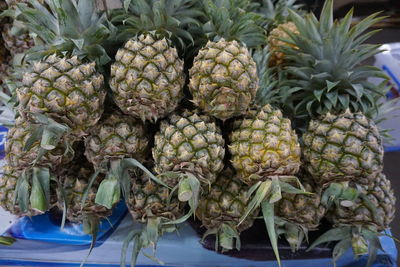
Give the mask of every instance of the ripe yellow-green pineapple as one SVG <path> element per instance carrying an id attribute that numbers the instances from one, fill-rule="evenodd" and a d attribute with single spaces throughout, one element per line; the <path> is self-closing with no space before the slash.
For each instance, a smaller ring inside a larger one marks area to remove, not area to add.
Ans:
<path id="1" fill-rule="evenodd" d="M 348 110 L 346 112 L 336 115 L 329 113 L 316 120 L 312 120 L 303 136 L 303 142 L 304 164 L 308 171 L 314 178 L 317 183 L 321 185 L 327 184 L 334 182 L 353 181 L 360 184 L 369 184 L 383 168 L 383 147 L 381 138 L 377 127 L 374 122 L 361 113 L 353 113 Z"/>
<path id="2" fill-rule="evenodd" d="M 209 40 L 206 45 L 201 48 L 194 60 L 193 65 L 189 72 L 190 76 L 189 89 L 193 97 L 192 102 L 204 112 L 217 118 L 223 120 L 240 115 L 245 114 L 250 104 L 254 100 L 258 87 L 258 80 L 256 64 L 252 58 L 248 49 L 265 43 L 265 38 L 263 29 L 255 23 L 255 14 L 243 11 L 249 5 L 249 1 L 241 0 L 224 0 L 222 1 L 205 1 L 204 6 L 205 12 L 209 21 L 204 25 L 203 29 Z"/>
<path id="3" fill-rule="evenodd" d="M 230 141 L 229 150 L 232 155 L 232 165 L 236 170 L 240 179 L 247 184 L 252 185 L 271 176 L 283 176 L 294 175 L 298 172 L 300 165 L 300 147 L 296 133 L 292 129 L 290 120 L 283 117 L 281 111 L 272 107 L 268 104 L 263 107 L 250 110 L 243 118 L 237 119 L 234 123 L 234 129 L 230 136 Z"/>
<path id="4" fill-rule="evenodd" d="M 195 6 L 195 0 L 185 0 L 149 1 L 141 0 L 131 2 L 127 13 L 116 14 L 116 20 L 123 23 L 128 35 L 136 35 L 127 41 L 123 48 L 119 49 L 116 55 L 115 62 L 111 67 L 111 73 L 110 86 L 113 92 L 114 101 L 124 113 L 144 120 L 155 121 L 166 116 L 176 109 L 183 96 L 183 87 L 185 83 L 184 63 L 179 54 L 177 48 L 185 49 L 185 44 L 192 38 L 188 28 L 197 23 Z"/>
<path id="5" fill-rule="evenodd" d="M 172 171 L 177 172 L 188 172 L 193 174 L 201 181 L 208 185 L 214 182 L 217 176 L 222 170 L 224 165 L 223 161 L 225 153 L 224 142 L 220 129 L 215 122 L 210 116 L 200 114 L 186 110 L 181 113 L 176 113 L 171 115 L 165 120 L 161 122 L 160 130 L 155 137 L 155 144 L 152 150 L 153 157 L 155 164 L 154 170 L 159 174 Z M 176 179 L 170 183 L 166 181 L 167 184 L 172 187 L 176 185 Z"/>
<path id="6" fill-rule="evenodd" d="M 224 167 L 225 143 L 220 129 L 213 118 L 207 115 L 199 114 L 194 111 L 184 110 L 183 112 L 170 115 L 167 119 L 162 121 L 159 132 L 155 135 L 155 142 L 152 151 L 154 162 L 154 169 L 164 183 L 172 188 L 178 188 L 179 193 L 178 196 L 180 201 L 188 201 L 190 208 L 189 214 L 194 213 L 197 207 L 199 196 L 202 191 L 207 191 L 218 175 Z"/>
<path id="7" fill-rule="evenodd" d="M 101 165 L 107 162 L 124 158 L 133 158 L 141 160 L 145 157 L 148 147 L 149 137 L 147 133 L 146 128 L 142 122 L 136 119 L 126 115 L 124 115 L 117 111 L 115 111 L 110 114 L 108 114 L 95 126 L 91 129 L 90 134 L 85 140 L 85 154 L 88 160 L 94 165 L 96 169 L 103 169 L 105 167 Z"/>
<path id="8" fill-rule="evenodd" d="M 19 102 L 19 109 L 26 117 L 31 118 L 31 113 L 37 113 L 42 114 L 58 122 L 69 126 L 71 134 L 81 137 L 87 134 L 89 128 L 95 125 L 102 115 L 104 98 L 105 98 L 104 79 L 99 69 L 110 60 L 105 51 L 100 45 L 110 34 L 105 18 L 95 11 L 95 7 L 92 1 L 76 1 L 67 0 L 58 8 L 58 4 L 54 3 L 36 9 L 27 6 L 17 5 L 21 14 L 17 19 L 24 22 L 32 20 L 31 15 L 35 18 L 34 23 L 25 23 L 30 31 L 36 33 L 44 42 L 43 47 L 37 47 L 37 52 L 32 52 L 28 57 L 31 61 L 35 60 L 32 69 L 23 76 L 23 87 L 17 89 L 17 95 Z M 94 15 L 87 19 L 87 12 L 91 12 Z M 69 14 L 68 19 L 62 19 L 65 13 Z M 53 21 L 54 25 L 48 25 L 45 21 Z M 93 32 L 99 33 L 93 37 Z M 40 6 L 37 2 L 34 6 Z"/>
<path id="9" fill-rule="evenodd" d="M 268 42 L 269 48 L 271 52 L 271 56 L 269 62 L 269 66 L 275 66 L 280 65 L 284 63 L 285 53 L 281 49 L 282 46 L 292 46 L 296 50 L 296 46 L 286 42 L 285 42 L 280 39 L 287 39 L 291 37 L 287 34 L 287 30 L 288 31 L 294 34 L 299 34 L 296 25 L 292 22 L 287 22 L 279 25 L 270 32 L 268 38 Z"/>
<path id="10" fill-rule="evenodd" d="M 207 230 L 203 238 L 213 234 L 217 235 L 216 242 L 216 250 L 220 247 L 225 251 L 235 248 L 240 250 L 240 233 L 252 226 L 256 216 L 258 215 L 259 209 L 256 209 L 244 222 L 237 226 L 241 218 L 244 214 L 249 200 L 248 191 L 249 187 L 238 179 L 235 176 L 234 172 L 228 168 L 223 171 L 212 185 L 211 190 L 203 195 L 200 200 L 196 215 Z M 232 236 L 227 234 L 229 232 L 236 234 Z"/>
<path id="11" fill-rule="evenodd" d="M 233 128 L 229 138 L 231 143 L 228 147 L 232 157 L 231 161 L 233 166 L 237 172 L 238 178 L 248 185 L 253 185 L 252 190 L 248 192 L 254 195 L 246 208 L 245 214 L 241 217 L 241 224 L 247 216 L 257 208 L 261 206 L 268 233 L 276 256 L 280 265 L 279 255 L 277 247 L 277 239 L 275 231 L 274 212 L 274 203 L 280 200 L 282 196 L 282 192 L 293 193 L 291 194 L 306 193 L 299 180 L 295 176 L 299 170 L 300 166 L 300 145 L 296 134 L 292 128 L 290 120 L 282 116 L 282 112 L 268 104 L 262 107 L 256 107 L 248 112 L 245 116 L 234 121 Z"/>
<path id="12" fill-rule="evenodd" d="M 17 94 L 19 102 L 19 109 L 24 113 L 41 113 L 46 115 L 61 123 L 67 124 L 72 130 L 73 134 L 79 136 L 86 135 L 89 128 L 95 125 L 100 118 L 103 111 L 103 103 L 105 96 L 103 76 L 96 71 L 96 62 L 84 63 L 76 56 L 70 57 L 60 57 L 55 54 L 46 57 L 34 65 L 31 72 L 24 75 L 23 80 L 23 86 L 17 89 Z"/>

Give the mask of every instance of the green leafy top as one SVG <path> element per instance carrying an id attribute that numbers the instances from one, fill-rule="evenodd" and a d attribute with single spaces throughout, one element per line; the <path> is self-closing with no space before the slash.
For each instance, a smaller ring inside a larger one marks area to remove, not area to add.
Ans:
<path id="1" fill-rule="evenodd" d="M 31 7 L 25 4 L 17 4 L 17 7 L 21 13 L 16 19 L 21 20 L 25 23 L 30 32 L 34 33 L 43 41 L 28 52 L 28 60 L 36 60 L 53 53 L 61 53 L 69 55 L 76 55 L 80 58 L 86 58 L 92 61 L 96 61 L 98 66 L 104 65 L 111 60 L 102 46 L 102 43 L 112 36 L 113 32 L 112 27 L 108 22 L 107 18 L 104 13 L 97 13 L 94 2 L 89 0 L 46 0 L 44 5 L 34 0 L 29 0 Z"/>
<path id="2" fill-rule="evenodd" d="M 262 25 L 268 32 L 280 24 L 284 23 L 290 20 L 289 10 L 299 11 L 302 5 L 297 3 L 296 4 L 297 0 L 259 0 L 252 4 L 250 10 L 260 14 L 263 18 Z"/>
<path id="3" fill-rule="evenodd" d="M 360 64 L 366 59 L 380 52 L 379 45 L 363 44 L 364 41 L 374 34 L 376 30 L 364 33 L 369 27 L 382 19 L 377 13 L 369 16 L 351 28 L 352 10 L 340 21 L 333 21 L 333 0 L 326 0 L 319 20 L 312 14 L 303 17 L 290 10 L 291 18 L 298 30 L 299 34 L 286 31 L 290 38 L 281 40 L 293 45 L 281 47 L 286 56 L 286 64 L 284 70 L 289 78 L 281 85 L 282 103 L 286 113 L 296 118 L 305 121 L 328 112 L 338 113 L 349 109 L 354 112 L 368 113 L 372 109 L 377 109 L 377 100 L 385 94 L 385 88 L 384 83 L 387 78 L 379 68 Z M 383 83 L 379 86 L 366 80 L 371 77 L 383 79 Z"/>
<path id="4" fill-rule="evenodd" d="M 137 0 L 133 1 L 129 0 L 125 0 L 124 5 L 125 9 L 117 9 L 112 12 L 112 21 L 118 28 L 119 38 L 125 40 L 141 34 L 150 32 L 172 41 L 175 46 L 184 50 L 189 44 L 193 44 L 194 40 L 192 34 L 192 30 L 200 27 L 199 17 L 204 16 L 198 5 L 196 0 Z"/>
<path id="5" fill-rule="evenodd" d="M 203 26 L 203 30 L 206 34 L 209 40 L 216 41 L 222 38 L 229 41 L 234 40 L 239 41 L 245 44 L 250 48 L 259 46 L 265 44 L 266 40 L 266 36 L 263 28 L 259 24 L 261 16 L 255 13 L 246 11 L 249 9 L 250 2 L 247 0 L 203 0 L 203 7 L 208 21 Z"/>

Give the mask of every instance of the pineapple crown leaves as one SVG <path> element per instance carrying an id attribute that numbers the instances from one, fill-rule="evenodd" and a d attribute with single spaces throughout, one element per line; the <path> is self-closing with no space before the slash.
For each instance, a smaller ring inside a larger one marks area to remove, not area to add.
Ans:
<path id="1" fill-rule="evenodd" d="M 323 234 L 313 242 L 307 251 L 312 249 L 321 244 L 334 241 L 339 241 L 335 246 L 333 250 L 333 259 L 334 263 L 350 248 L 352 248 L 355 256 L 363 255 L 368 253 L 368 258 L 367 267 L 371 267 L 375 261 L 377 254 L 378 250 L 384 251 L 383 250 L 379 237 L 383 234 L 378 233 L 375 229 L 369 229 L 368 227 L 362 226 L 341 225 L 341 226 L 331 229 Z"/>
<path id="2" fill-rule="evenodd" d="M 133 1 L 127 0 L 124 4 L 125 9 L 117 9 L 112 12 L 112 21 L 118 28 L 118 39 L 126 40 L 144 33 L 152 33 L 159 37 L 164 37 L 169 40 L 178 48 L 184 51 L 187 46 L 194 44 L 194 39 L 192 35 L 193 30 L 200 27 L 200 23 L 199 19 L 204 16 L 196 1 L 192 0 L 137 0 Z"/>
<path id="3" fill-rule="evenodd" d="M 266 104 L 270 104 L 279 106 L 279 90 L 276 89 L 279 84 L 279 80 L 283 78 L 281 77 L 284 72 L 278 72 L 275 67 L 269 67 L 268 62 L 271 54 L 270 54 L 268 46 L 263 47 L 265 48 L 258 48 L 253 51 L 253 58 L 256 63 L 259 80 L 259 88 L 256 95 L 255 100 L 255 104 L 262 107 L 266 105 Z"/>
<path id="4" fill-rule="evenodd" d="M 250 48 L 252 48 L 266 44 L 266 36 L 263 28 L 258 25 L 261 18 L 261 16 L 255 13 L 246 11 L 249 5 L 249 0 L 203 0 L 203 7 L 208 21 L 203 26 L 203 30 L 210 41 L 217 41 L 224 38 L 227 41 L 235 40 L 245 44 Z"/>
<path id="5" fill-rule="evenodd" d="M 21 13 L 16 19 L 24 21 L 27 28 L 38 36 L 42 43 L 28 51 L 27 60 L 34 60 L 40 59 L 44 56 L 56 53 L 71 55 L 76 55 L 80 58 L 86 58 L 91 61 L 95 61 L 98 66 L 103 66 L 111 60 L 104 48 L 101 44 L 113 36 L 115 30 L 106 17 L 105 13 L 99 13 L 96 11 L 94 1 L 86 0 L 45 0 L 46 5 L 41 5 L 38 1 L 30 0 L 30 3 L 34 8 L 29 7 L 25 4 L 16 4 Z"/>
<path id="6" fill-rule="evenodd" d="M 380 52 L 379 45 L 362 44 L 377 31 L 376 30 L 364 33 L 369 27 L 382 19 L 377 12 L 361 21 L 351 28 L 352 10 L 340 21 L 333 21 L 333 0 L 326 0 L 319 20 L 312 14 L 303 17 L 293 11 L 289 11 L 292 19 L 300 34 L 296 34 L 286 30 L 289 37 L 280 39 L 294 46 L 281 46 L 281 50 L 286 54 L 287 63 L 284 69 L 288 76 L 293 77 L 282 83 L 286 90 L 281 90 L 283 102 L 295 118 L 306 118 L 319 116 L 328 112 L 340 112 L 349 108 L 354 112 L 360 111 L 364 113 L 372 108 L 376 108 L 377 99 L 383 96 L 386 89 L 381 85 L 376 85 L 367 81 L 367 78 L 374 77 L 386 80 L 386 75 L 378 68 L 371 66 L 361 65 L 362 61 Z"/>
<path id="7" fill-rule="evenodd" d="M 289 10 L 297 11 L 302 8 L 302 4 L 298 4 L 296 0 L 261 0 L 256 2 L 251 5 L 250 10 L 257 13 L 261 15 L 263 19 L 261 25 L 269 32 L 273 28 L 280 24 L 284 23 L 290 20 Z"/>

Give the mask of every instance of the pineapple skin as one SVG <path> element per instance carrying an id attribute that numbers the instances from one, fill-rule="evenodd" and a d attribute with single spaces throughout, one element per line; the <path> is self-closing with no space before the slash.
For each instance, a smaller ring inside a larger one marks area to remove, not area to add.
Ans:
<path id="1" fill-rule="evenodd" d="M 136 119 L 118 112 L 115 112 L 107 116 L 91 129 L 90 134 L 85 140 L 85 157 L 94 165 L 96 169 L 102 169 L 102 163 L 109 159 L 130 158 L 135 158 L 139 160 L 144 159 L 148 151 L 149 136 L 143 123 Z"/>
<path id="2" fill-rule="evenodd" d="M 34 161 L 38 158 L 40 147 L 40 141 L 35 141 L 32 145 L 30 149 L 26 150 L 24 149 L 28 141 L 31 137 L 34 131 L 32 127 L 36 126 L 26 121 L 25 121 L 21 117 L 17 118 L 15 126 L 9 129 L 6 139 L 5 148 L 7 164 L 14 168 L 21 169 L 31 167 Z M 53 169 L 72 161 L 74 155 L 72 151 L 66 149 L 64 142 L 60 142 L 58 146 L 54 149 L 46 152 L 36 163 L 37 166 L 46 167 Z M 65 137 L 64 140 L 68 140 L 68 142 L 72 144 L 75 138 Z"/>
<path id="3" fill-rule="evenodd" d="M 268 37 L 268 43 L 271 53 L 269 61 L 269 66 L 275 66 L 282 65 L 285 61 L 285 55 L 283 51 L 281 51 L 281 46 L 289 46 L 293 48 L 297 47 L 292 44 L 290 44 L 279 39 L 289 38 L 289 35 L 285 31 L 291 32 L 295 34 L 300 34 L 296 26 L 293 22 L 287 22 L 279 25 L 271 31 Z"/>
<path id="4" fill-rule="evenodd" d="M 82 208 L 82 199 L 92 174 L 93 174 L 93 168 L 81 163 L 83 162 L 76 160 L 69 165 L 69 168 L 66 169 L 67 173 L 59 177 L 64 189 L 66 197 L 67 209 L 66 217 L 69 222 L 82 223 L 88 218 L 93 217 L 101 219 L 110 216 L 112 213 L 112 209 L 107 209 L 106 207 L 96 204 L 95 201 L 97 189 L 104 177 L 103 175 L 99 175 L 94 182 L 88 193 L 84 206 Z M 59 201 L 57 204 L 59 209 L 63 210 L 63 202 Z M 62 199 L 59 189 L 57 192 L 59 199 Z"/>
<path id="5" fill-rule="evenodd" d="M 312 195 L 300 194 L 292 194 L 284 192 L 282 194 L 282 199 L 277 202 L 275 206 L 275 214 L 280 217 L 290 222 L 301 226 L 305 228 L 310 231 L 317 230 L 321 220 L 326 214 L 326 208 L 321 202 L 322 188 L 317 186 L 309 176 L 304 180 L 304 175 L 302 180 L 301 178 L 301 183 L 306 191 L 312 193 Z"/>
<path id="6" fill-rule="evenodd" d="M 225 155 L 225 142 L 222 136 L 220 129 L 212 118 L 206 115 L 200 115 L 187 110 L 180 114 L 173 114 L 161 122 L 160 130 L 155 136 L 155 144 L 152 150 L 152 153 L 155 164 L 155 172 L 159 174 L 171 171 L 187 171 L 194 174 L 202 181 L 208 184 L 214 182 L 217 176 L 222 170 L 224 166 L 223 160 Z M 171 181 L 164 181 L 173 188 L 176 184 L 176 179 Z"/>
<path id="7" fill-rule="evenodd" d="M 250 110 L 243 119 L 236 119 L 233 126 L 233 131 L 230 135 L 231 144 L 229 150 L 232 156 L 231 162 L 241 180 L 247 184 L 251 185 L 257 182 L 258 179 L 252 179 L 252 175 L 260 175 L 259 179 L 267 179 L 268 176 L 290 175 L 294 175 L 299 171 L 300 165 L 300 155 L 301 157 L 300 147 L 296 133 L 292 130 L 290 120 L 283 117 L 281 111 L 273 108 L 269 105 L 265 105 L 264 107 Z"/>
<path id="8" fill-rule="evenodd" d="M 348 207 L 340 206 L 335 206 L 335 208 L 331 209 L 327 215 L 327 219 L 335 226 L 344 224 L 356 226 L 372 226 L 379 232 L 389 228 L 390 223 L 393 221 L 395 213 L 395 208 L 396 198 L 390 182 L 383 173 L 379 173 L 375 178 L 374 182 L 369 185 L 365 185 L 361 186 L 361 193 L 365 194 L 376 210 L 376 217 L 374 217 L 373 210 L 360 198 L 356 199 L 352 205 Z"/>
<path id="9" fill-rule="evenodd" d="M 86 135 L 89 128 L 95 125 L 100 118 L 103 112 L 103 104 L 106 93 L 104 89 L 104 77 L 96 71 L 95 62 L 87 63 L 81 62 L 76 56 L 72 57 L 59 57 L 54 54 L 34 64 L 32 71 L 27 73 L 23 77 L 23 86 L 17 89 L 17 95 L 19 102 L 19 109 L 24 116 L 30 112 L 35 113 L 43 113 L 61 123 L 65 123 L 71 128 L 74 135 L 80 137 Z"/>
<path id="10" fill-rule="evenodd" d="M 132 180 L 131 193 L 127 202 L 128 209 L 134 221 L 146 224 L 149 216 L 154 217 L 161 217 L 168 220 L 175 220 L 181 217 L 184 212 L 184 203 L 180 202 L 178 198 L 175 196 L 170 197 L 170 193 L 169 189 L 154 182 L 145 175 L 142 175 Z"/>
<path id="11" fill-rule="evenodd" d="M 310 121 L 308 128 L 303 135 L 303 146 L 304 164 L 307 170 L 314 178 L 316 182 L 321 185 L 328 184 L 335 181 L 340 182 L 353 181 L 359 184 L 369 184 L 375 179 L 376 175 L 382 171 L 383 167 L 383 147 L 381 138 L 377 127 L 374 122 L 361 113 L 353 113 L 348 110 L 346 112 L 336 115 L 329 113 L 316 120 Z"/>
<path id="12" fill-rule="evenodd" d="M 217 42 L 213 42 L 209 41 L 199 52 L 195 58 L 192 67 L 189 72 L 190 78 L 189 89 L 193 97 L 192 102 L 198 107 L 206 113 L 219 119 L 224 120 L 244 114 L 255 97 L 258 87 L 257 67 L 247 48 L 236 41 L 226 41 L 222 39 Z"/>
<path id="13" fill-rule="evenodd" d="M 169 41 L 164 38 L 159 38 L 149 33 L 140 35 L 137 39 L 132 39 L 127 42 L 123 48 L 119 49 L 115 57 L 116 61 L 111 65 L 111 73 L 110 86 L 113 92 L 114 101 L 117 105 L 124 113 L 144 120 L 155 121 L 166 116 L 170 113 L 175 110 L 183 96 L 183 87 L 185 82 L 184 63 L 179 57 L 176 49 L 170 45 Z"/>
<path id="14" fill-rule="evenodd" d="M 212 185 L 210 191 L 202 196 L 199 202 L 199 206 L 196 212 L 196 216 L 201 220 L 203 226 L 209 230 L 212 229 L 217 229 L 223 224 L 229 224 L 240 232 L 250 228 L 253 224 L 256 217 L 260 209 L 257 209 L 238 226 L 240 219 L 244 214 L 249 201 L 248 191 L 249 187 L 238 179 L 235 176 L 234 172 L 230 169 L 225 169 L 218 177 L 216 181 Z"/>

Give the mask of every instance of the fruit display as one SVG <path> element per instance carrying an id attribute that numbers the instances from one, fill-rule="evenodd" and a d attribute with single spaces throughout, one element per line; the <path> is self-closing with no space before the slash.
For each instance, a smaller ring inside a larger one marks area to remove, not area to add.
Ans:
<path id="1" fill-rule="evenodd" d="M 386 76 L 381 70 L 365 64 L 364 60 L 380 52 L 379 46 L 363 43 L 376 31 L 366 31 L 383 18 L 375 14 L 354 23 L 351 10 L 341 21 L 333 19 L 333 0 L 326 0 L 319 18 L 293 0 L 125 0 L 119 8 L 99 10 L 93 1 L 83 0 L 7 1 L 8 8 L 0 2 L 3 38 L 0 42 L 0 84 L 11 81 L 14 86 L 6 104 L 12 108 L 15 119 L 7 134 L 5 149 L 5 166 L 0 177 L 0 208 L 18 216 L 37 216 L 46 212 L 62 214 L 62 228 L 66 221 L 84 225 L 83 230 L 93 236 L 92 251 L 101 221 L 112 215 L 118 203 L 125 203 L 132 218 L 132 225 L 122 242 L 121 259 L 125 260 L 129 244 L 134 242 L 131 262 L 134 266 L 142 249 L 153 248 L 153 255 L 143 251 L 143 255 L 160 263 L 156 255 L 157 243 L 165 233 L 178 232 L 183 222 L 197 223 L 203 232 L 201 242 L 215 238 L 215 251 L 222 253 L 241 249 L 241 236 L 260 220 L 279 266 L 281 240 L 289 244 L 292 252 L 301 253 L 305 245 L 311 249 L 323 243 L 337 241 L 333 246 L 334 262 L 351 247 L 355 256 L 369 254 L 368 266 L 373 263 L 381 246 L 378 239 L 393 221 L 396 200 L 390 183 L 383 172 L 383 136 L 375 115 L 382 112 L 379 102 L 386 91 Z M 317 238 L 309 239 L 309 232 L 325 231 Z M 373 76 L 384 81 L 375 85 L 367 80 Z M 16 59 L 21 66 L 10 66 Z"/>

